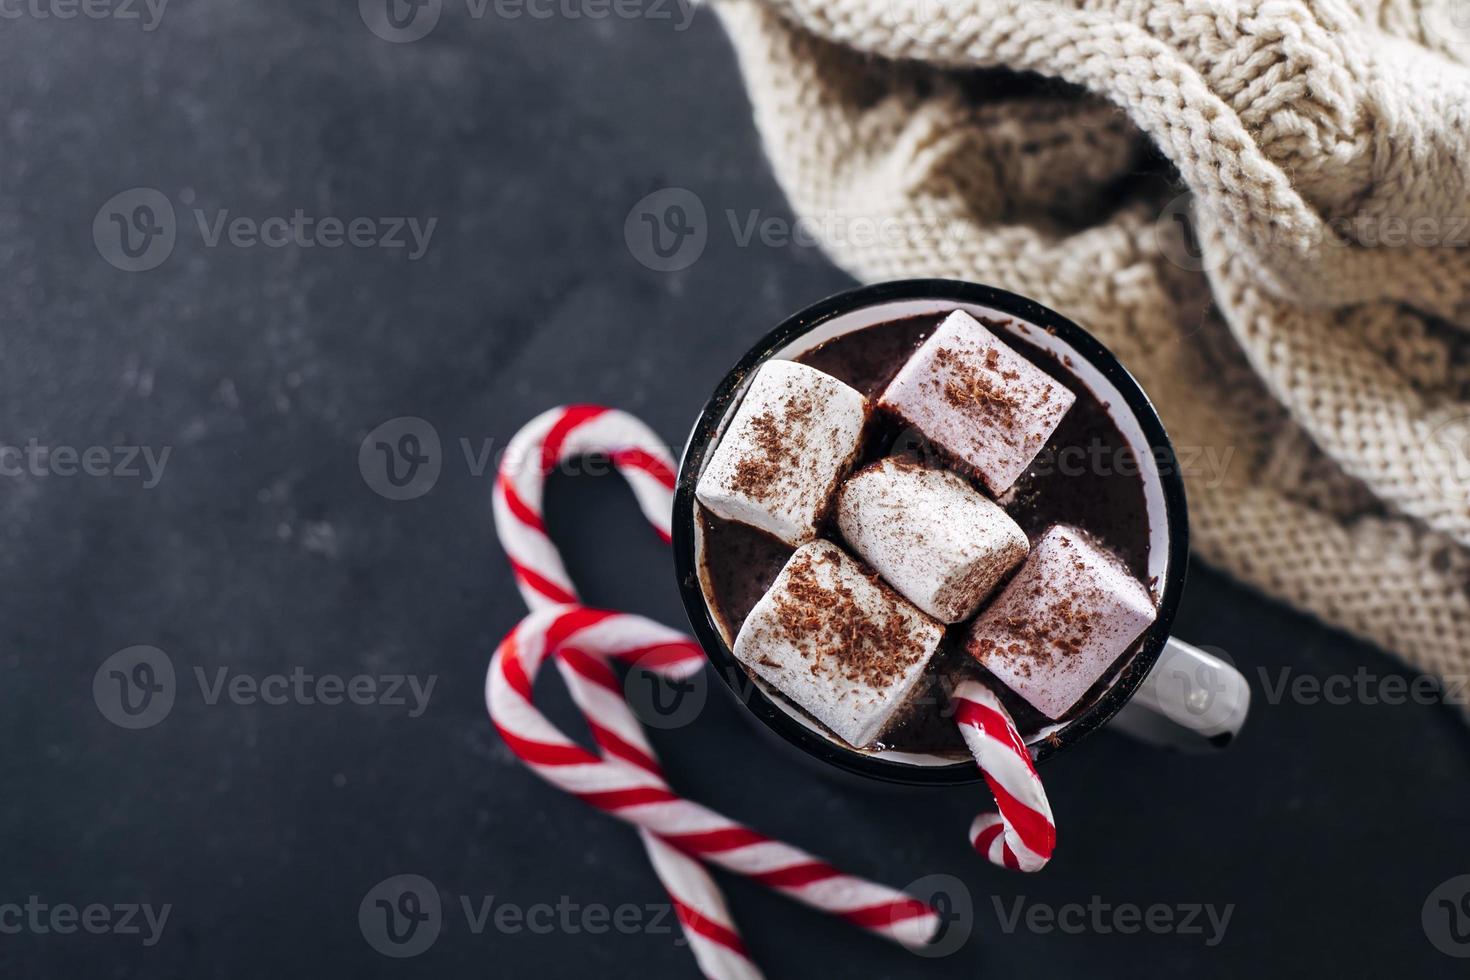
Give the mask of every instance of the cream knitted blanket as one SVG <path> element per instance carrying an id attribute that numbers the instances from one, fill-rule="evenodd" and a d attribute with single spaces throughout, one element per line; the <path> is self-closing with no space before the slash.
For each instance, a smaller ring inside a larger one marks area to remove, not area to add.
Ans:
<path id="1" fill-rule="evenodd" d="M 1470 0 L 1382 0 L 722 0 L 716 5 L 737 50 L 767 151 L 794 208 L 839 264 L 863 280 L 935 275 L 981 281 L 1035 297 L 1086 326 L 1120 356 L 1153 397 L 1185 462 L 1195 555 L 1243 580 L 1444 676 L 1470 672 L 1470 177 Z"/>

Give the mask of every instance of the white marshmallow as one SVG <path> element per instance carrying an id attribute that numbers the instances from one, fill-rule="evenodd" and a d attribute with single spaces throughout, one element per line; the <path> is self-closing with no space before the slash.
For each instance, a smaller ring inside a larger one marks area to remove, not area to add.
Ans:
<path id="1" fill-rule="evenodd" d="M 815 537 L 817 522 L 827 510 L 838 480 L 857 456 L 868 404 L 863 395 L 839 380 L 813 368 L 790 361 L 775 360 L 764 362 L 753 378 L 734 418 L 730 421 L 696 486 L 696 498 L 716 516 L 756 527 L 795 547 Z"/>
<path id="2" fill-rule="evenodd" d="M 896 590 L 929 615 L 947 624 L 968 619 L 999 582 L 1025 558 L 1030 547 L 1024 531 L 1000 508 L 955 474 L 888 457 L 863 469 L 846 481 L 838 495 L 837 524 L 846 542 Z"/>
<path id="3" fill-rule="evenodd" d="M 967 637 L 966 649 L 996 677 L 1048 717 L 1056 720 L 1073 707 L 1158 616 L 1149 591 L 1113 556 L 1102 550 L 1077 529 L 1059 525 L 1048 530 L 1034 546 L 1027 561 L 995 601 L 978 616 Z"/>
<path id="4" fill-rule="evenodd" d="M 868 576 L 864 567 L 835 544 L 817 539 L 798 549 L 743 623 L 732 649 L 739 660 L 849 744 L 861 748 L 874 743 L 917 686 L 943 635 L 943 627 Z"/>
<path id="5" fill-rule="evenodd" d="M 878 399 L 880 407 L 911 424 L 948 453 L 972 467 L 995 497 L 1003 494 L 1028 467 L 1076 399 L 1070 390 L 1013 350 L 964 311 L 954 311 L 906 363 Z"/>

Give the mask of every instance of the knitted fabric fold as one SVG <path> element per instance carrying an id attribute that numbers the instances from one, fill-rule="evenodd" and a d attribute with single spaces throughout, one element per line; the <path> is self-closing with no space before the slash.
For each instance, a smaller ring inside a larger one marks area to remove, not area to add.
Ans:
<path id="1" fill-rule="evenodd" d="M 1034 297 L 1080 323 L 1113 349 L 1151 394 L 1179 450 L 1189 494 L 1196 557 L 1442 677 L 1470 671 L 1470 306 L 1470 3 L 1153 0 L 718 0 L 773 168 L 794 207 L 837 263 L 863 281 L 930 275 L 984 282 Z"/>

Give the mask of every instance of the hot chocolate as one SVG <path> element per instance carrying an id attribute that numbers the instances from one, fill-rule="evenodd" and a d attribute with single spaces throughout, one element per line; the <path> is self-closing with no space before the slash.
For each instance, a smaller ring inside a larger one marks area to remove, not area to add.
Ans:
<path id="1" fill-rule="evenodd" d="M 1060 361 L 1025 339 L 1039 327 L 1011 319 L 979 321 L 957 312 L 892 320 L 837 337 L 790 361 L 767 361 L 756 374 L 698 482 L 706 601 L 742 665 L 851 746 L 963 757 L 967 754 L 947 709 L 947 693 L 964 678 L 981 678 L 997 690 L 1024 733 L 1037 731 L 1084 711 L 1136 649 L 1155 612 L 1154 583 L 1147 580 L 1150 542 L 1140 464 L 1105 406 Z"/>

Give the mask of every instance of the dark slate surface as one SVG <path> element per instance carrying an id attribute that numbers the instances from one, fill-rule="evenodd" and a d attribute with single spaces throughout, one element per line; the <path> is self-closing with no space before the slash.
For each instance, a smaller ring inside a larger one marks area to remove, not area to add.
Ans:
<path id="1" fill-rule="evenodd" d="M 518 766 L 487 724 L 480 689 L 491 647 L 522 611 L 489 529 L 488 484 L 461 452 L 498 448 L 529 415 L 564 400 L 607 402 L 637 412 L 675 445 L 724 367 L 782 315 L 850 283 L 812 248 L 737 244 L 724 215 L 790 218 L 753 134 L 730 50 L 710 12 L 629 18 L 472 16 L 464 0 L 443 0 L 441 23 L 415 44 L 380 40 L 350 2 L 174 0 L 151 32 L 140 3 L 141 20 L 39 17 L 67 6 L 31 0 L 0 19 L 0 444 L 50 448 L 50 464 L 0 478 L 0 610 L 4 624 L 0 826 L 0 972 L 12 977 L 693 975 L 692 959 L 667 930 L 661 893 L 628 828 L 567 800 Z M 956 977 L 1462 975 L 1448 911 L 1467 889 L 1447 879 L 1470 872 L 1467 737 L 1454 709 L 1426 705 L 1268 703 L 1261 673 L 1400 675 L 1389 659 L 1197 568 L 1179 621 L 1181 635 L 1225 649 L 1254 678 L 1258 713 L 1236 749 L 1218 758 L 1169 757 L 1104 734 L 1047 766 L 1063 844 L 1052 869 L 1033 879 L 1004 874 L 967 854 L 962 832 L 986 796 L 980 789 L 914 796 L 849 788 L 819 777 L 753 734 L 727 699 L 713 696 L 695 725 L 655 737 L 677 786 L 762 828 L 896 885 L 936 872 L 958 875 L 977 909 L 970 942 L 947 958 L 924 962 L 738 881 L 727 882 L 734 913 L 768 974 Z M 590 600 L 682 621 L 666 558 L 616 478 L 553 483 L 550 522 L 568 546 L 570 567 Z M 426 253 L 411 262 L 405 249 L 208 244 L 193 211 L 206 217 L 437 218 Z M 435 676 L 428 707 L 208 702 L 195 678 L 232 675 Z M 1080 934 L 1005 929 L 995 906 L 1097 903 L 1234 906 L 1224 937 L 1102 933 L 1089 912 Z M 693 189 L 707 209 L 708 247 L 687 270 L 658 273 L 637 262 L 624 241 L 623 220 L 640 197 L 671 185 Z M 383 420 L 425 418 L 442 440 L 441 476 L 425 496 L 397 503 L 373 492 L 358 467 L 358 445 Z M 395 960 L 373 951 L 359 924 L 359 906 L 381 880 L 421 874 L 443 895 L 443 932 L 420 956 Z M 92 683 L 108 656 L 140 644 L 164 650 L 179 679 L 171 712 L 152 728 L 125 731 L 99 710 Z M 494 910 L 538 906 L 636 906 L 642 932 L 496 929 Z M 67 906 L 170 905 L 161 935 L 64 933 Z M 151 272 L 127 272 L 110 214 L 162 229 L 172 209 L 175 245 Z M 159 481 L 126 475 L 127 445 L 170 452 Z M 67 450 L 91 448 L 93 475 L 69 474 Z M 116 193 L 153 188 L 151 220 L 136 193 L 94 218 Z M 493 897 L 490 923 L 477 933 L 464 915 Z M 571 722 L 552 684 L 553 716 Z"/>

